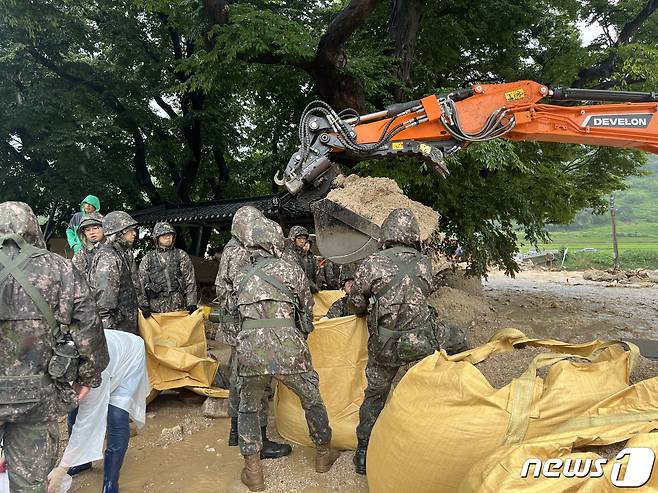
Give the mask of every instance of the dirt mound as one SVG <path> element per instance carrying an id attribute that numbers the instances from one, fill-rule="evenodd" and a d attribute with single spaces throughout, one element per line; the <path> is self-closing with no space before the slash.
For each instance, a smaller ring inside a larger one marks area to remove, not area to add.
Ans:
<path id="1" fill-rule="evenodd" d="M 631 371 L 630 380 L 631 385 L 647 379 L 653 378 L 658 376 L 658 361 L 651 360 L 644 357 L 640 355 L 632 372 Z"/>
<path id="2" fill-rule="evenodd" d="M 494 388 L 501 388 L 509 384 L 512 380 L 521 376 L 526 370 L 535 357 L 540 354 L 546 352 L 551 352 L 546 348 L 525 346 L 527 347 L 516 349 L 511 352 L 499 353 L 495 353 L 491 355 L 484 361 L 476 365 L 477 369 L 483 374 Z M 543 377 L 547 371 L 546 367 L 538 370 L 538 375 Z"/>
<path id="3" fill-rule="evenodd" d="M 326 197 L 331 200 L 365 217 L 380 226 L 392 210 L 403 207 L 411 209 L 419 223 L 421 232 L 421 239 L 426 240 L 437 230 L 438 222 L 440 215 L 429 207 L 406 197 L 396 182 L 392 179 L 379 177 L 361 177 L 357 175 L 339 175 L 334 181 L 333 188 Z"/>
<path id="4" fill-rule="evenodd" d="M 433 284 L 436 290 L 437 289 L 444 286 L 463 291 L 471 295 L 478 296 L 482 296 L 482 284 L 480 276 L 468 277 L 465 275 L 465 271 L 460 269 L 454 270 L 451 267 L 437 272 L 433 277 Z"/>
<path id="5" fill-rule="evenodd" d="M 440 320 L 462 326 L 466 326 L 470 325 L 479 319 L 492 314 L 491 308 L 486 300 L 482 297 L 472 295 L 464 291 L 445 286 L 442 286 L 433 293 L 428 300 L 428 303 L 436 309 Z"/>
<path id="6" fill-rule="evenodd" d="M 599 282 L 603 282 L 623 284 L 642 283 L 658 283 L 658 277 L 655 272 L 639 269 L 622 271 L 589 269 L 583 273 L 583 279 Z"/>

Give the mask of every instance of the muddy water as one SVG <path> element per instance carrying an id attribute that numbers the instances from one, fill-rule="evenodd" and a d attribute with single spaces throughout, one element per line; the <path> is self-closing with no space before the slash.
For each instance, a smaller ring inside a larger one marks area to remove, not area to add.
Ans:
<path id="1" fill-rule="evenodd" d="M 515 279 L 494 273 L 484 284 L 484 293 L 496 310 L 496 318 L 499 324 L 507 324 L 537 336 L 580 342 L 596 339 L 645 338 L 658 338 L 658 287 L 609 287 L 602 283 L 582 280 L 582 273 L 544 272 L 520 272 Z"/>

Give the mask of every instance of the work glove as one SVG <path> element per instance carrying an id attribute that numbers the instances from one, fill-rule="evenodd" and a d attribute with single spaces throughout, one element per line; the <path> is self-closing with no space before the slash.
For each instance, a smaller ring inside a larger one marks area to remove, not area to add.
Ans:
<path id="1" fill-rule="evenodd" d="M 148 309 L 150 308 L 142 307 L 141 309 L 143 317 L 146 318 L 152 317 L 151 316 L 151 311 Z"/>
<path id="2" fill-rule="evenodd" d="M 190 315 L 191 314 L 193 313 L 197 310 L 197 306 L 195 305 L 188 305 L 186 308 L 186 309 Z"/>

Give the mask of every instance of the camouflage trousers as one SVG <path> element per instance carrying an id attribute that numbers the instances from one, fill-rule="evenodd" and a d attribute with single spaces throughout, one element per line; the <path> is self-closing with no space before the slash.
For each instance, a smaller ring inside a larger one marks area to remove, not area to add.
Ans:
<path id="1" fill-rule="evenodd" d="M 238 376 L 237 363 L 237 356 L 236 347 L 232 345 L 229 363 L 230 372 L 229 375 L 229 391 L 228 414 L 231 418 L 237 418 L 239 414 L 240 394 L 240 381 L 243 377 Z M 262 427 L 266 426 L 268 422 L 269 410 L 269 397 L 272 393 L 271 386 L 271 375 L 270 379 L 262 395 L 258 412 L 260 425 Z"/>
<path id="2" fill-rule="evenodd" d="M 274 375 L 274 377 L 298 396 L 305 414 L 312 441 L 317 445 L 328 444 L 331 440 L 332 431 L 329 424 L 327 412 L 319 390 L 319 378 L 315 370 L 299 374 Z M 258 414 L 259 405 L 266 387 L 271 380 L 272 374 L 259 376 L 241 377 L 240 388 L 240 398 L 238 426 L 240 453 L 245 456 L 259 453 L 262 447 L 262 440 Z"/>
<path id="3" fill-rule="evenodd" d="M 404 368 L 408 365 L 396 366 L 383 366 L 375 362 L 370 356 L 365 370 L 367 381 L 364 400 L 359 410 L 359 423 L 356 430 L 357 439 L 359 443 L 367 444 L 369 440 L 372 429 L 386 402 L 392 383 L 400 368 Z"/>
<path id="4" fill-rule="evenodd" d="M 0 426 L 0 440 L 4 442 L 3 447 L 6 460 L 11 493 L 45 493 L 47 489 L 47 476 L 56 464 L 58 448 L 59 434 L 57 420 L 47 422 L 9 422 Z"/>

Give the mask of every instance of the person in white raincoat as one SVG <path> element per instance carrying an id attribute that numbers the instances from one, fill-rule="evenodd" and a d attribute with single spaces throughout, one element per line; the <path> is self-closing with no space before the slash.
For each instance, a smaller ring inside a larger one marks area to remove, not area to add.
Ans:
<path id="1" fill-rule="evenodd" d="M 67 473 L 73 474 L 92 467 L 90 462 L 104 458 L 104 474 L 103 493 L 117 493 L 120 469 L 128 446 L 129 436 L 129 418 L 133 420 L 139 428 L 145 424 L 146 399 L 150 391 L 147 375 L 144 343 L 141 338 L 130 333 L 111 330 L 105 330 L 110 360 L 109 364 L 102 374 L 102 382 L 99 387 L 91 389 L 88 394 L 79 404 L 77 416 L 71 416 L 75 423 L 70 434 L 69 441 L 58 466 L 50 474 L 49 493 L 62 491 L 61 484 Z M 103 455 L 103 443 L 107 432 L 107 446 Z"/>

